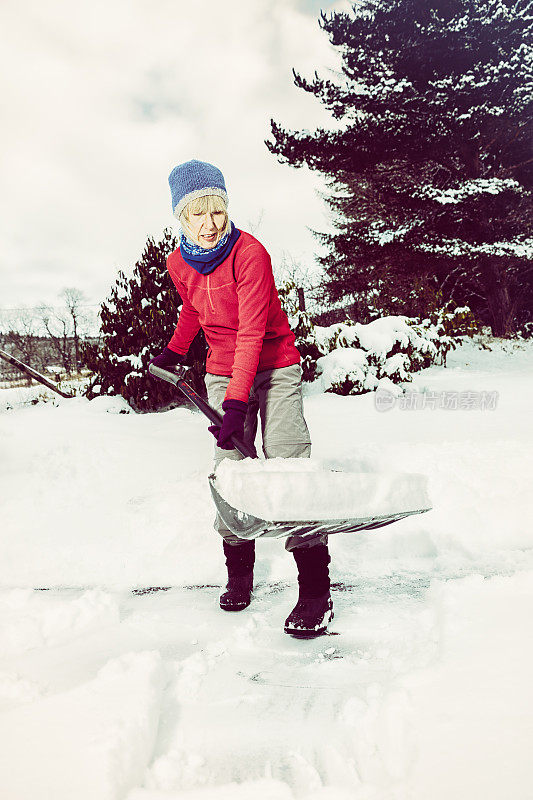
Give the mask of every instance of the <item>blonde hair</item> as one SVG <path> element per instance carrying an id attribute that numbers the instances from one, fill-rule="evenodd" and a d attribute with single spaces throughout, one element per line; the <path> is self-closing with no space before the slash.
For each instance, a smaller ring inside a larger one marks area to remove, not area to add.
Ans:
<path id="1" fill-rule="evenodd" d="M 196 240 L 190 229 L 188 224 L 191 214 L 199 214 L 223 212 L 225 216 L 224 224 L 218 241 L 230 231 L 231 227 L 231 223 L 228 215 L 226 203 L 223 198 L 217 195 L 207 195 L 195 198 L 187 204 L 179 216 L 179 222 L 186 233 L 191 239 Z"/>

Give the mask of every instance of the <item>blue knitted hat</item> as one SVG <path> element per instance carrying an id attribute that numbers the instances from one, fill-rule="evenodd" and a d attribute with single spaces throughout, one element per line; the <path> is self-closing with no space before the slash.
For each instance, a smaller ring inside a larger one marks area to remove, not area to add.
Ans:
<path id="1" fill-rule="evenodd" d="M 194 159 L 178 165 L 170 172 L 169 181 L 172 198 L 172 207 L 174 215 L 178 219 L 185 206 L 191 201 L 197 198 L 209 195 L 219 195 L 228 205 L 228 199 L 223 174 L 218 168 L 211 164 Z"/>

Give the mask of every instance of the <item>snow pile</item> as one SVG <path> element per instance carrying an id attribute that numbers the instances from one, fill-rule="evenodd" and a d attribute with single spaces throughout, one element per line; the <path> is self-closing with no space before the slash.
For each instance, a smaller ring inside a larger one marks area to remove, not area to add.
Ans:
<path id="1" fill-rule="evenodd" d="M 53 405 L 58 405 L 63 398 L 51 389 L 40 383 L 36 382 L 28 387 L 17 387 L 0 389 L 0 413 L 13 410 L 27 406 L 31 406 L 43 403 L 49 403 Z M 88 380 L 87 378 L 77 379 L 73 378 L 69 380 L 63 380 L 58 386 L 63 392 L 79 396 L 83 394 L 86 388 Z"/>
<path id="2" fill-rule="evenodd" d="M 234 782 L 218 786 L 211 786 L 207 788 L 197 788 L 186 790 L 180 790 L 178 794 L 140 789 L 133 790 L 128 796 L 126 800 L 260 800 L 294 800 L 294 794 L 286 783 L 277 780 L 267 779 L 253 781 L 245 781 L 239 784 Z M 352 800 L 351 796 L 343 793 L 332 796 L 322 795 L 322 800 Z"/>
<path id="3" fill-rule="evenodd" d="M 4 797 L 16 800 L 44 797 L 60 800 L 71 798 L 78 800 L 117 800 L 141 781 L 152 754 L 157 732 L 163 683 L 163 671 L 159 652 L 126 653 L 107 663 L 92 680 L 73 689 L 6 711 L 0 715 L 0 783 Z M 27 763 L 31 752 L 31 764 Z"/>
<path id="4" fill-rule="evenodd" d="M 0 670 L 0 708 L 2 711 L 7 707 L 35 701 L 43 692 L 43 687 L 36 682 L 21 677 L 15 672 Z"/>
<path id="5" fill-rule="evenodd" d="M 56 645 L 74 636 L 85 635 L 104 626 L 118 623 L 118 605 L 108 594 L 96 589 L 87 591 L 69 601 L 46 592 L 41 595 L 31 589 L 15 589 L 0 594 L 0 650 L 6 655 L 19 654 L 30 649 Z"/>
<path id="6" fill-rule="evenodd" d="M 433 510 L 369 533 L 333 535 L 329 538 L 334 616 L 329 636 L 305 642 L 285 636 L 282 624 L 298 597 L 295 564 L 278 539 L 258 539 L 253 602 L 240 614 L 221 613 L 217 599 L 226 578 L 220 539 L 212 528 L 214 513 L 206 477 L 212 468 L 212 440 L 204 417 L 181 408 L 161 414 L 122 414 L 109 398 L 21 406 L 0 415 L 0 560 L 2 564 L 0 598 L 0 794 L 11 800 L 224 800 L 331 800 L 403 798 L 422 800 L 529 798 L 533 777 L 531 753 L 533 644 L 529 634 L 533 585 L 533 527 L 530 523 L 533 369 L 533 342 L 486 342 L 486 351 L 468 344 L 450 355 L 448 369 L 437 366 L 416 374 L 410 387 L 421 397 L 449 393 L 496 391 L 499 399 L 493 410 L 445 409 L 438 403 L 407 407 L 399 399 L 383 414 L 373 393 L 348 397 L 322 393 L 304 399 L 314 458 L 297 460 L 301 481 L 314 481 L 329 469 L 366 476 L 406 472 L 428 474 Z M 241 464 L 237 469 L 292 479 L 274 462 Z M 133 586 L 170 587 L 167 591 L 133 593 Z"/>
<path id="7" fill-rule="evenodd" d="M 133 411 L 127 401 L 120 395 L 103 395 L 98 397 L 93 398 L 88 408 L 88 413 L 99 413 L 103 411 L 113 414 L 128 414 Z"/>
<path id="8" fill-rule="evenodd" d="M 224 459 L 217 468 L 215 486 L 224 499 L 234 508 L 267 521 L 283 521 L 356 519 L 429 509 L 431 504 L 427 495 L 427 479 L 422 475 L 387 473 L 361 473 L 326 470 L 321 463 L 312 459 L 291 459 L 275 458 L 264 461 L 257 459 L 246 459 L 239 461 Z"/>
<path id="9" fill-rule="evenodd" d="M 397 683 L 407 691 L 409 699 L 409 734 L 417 749 L 406 780 L 406 797 L 437 800 L 453 798 L 518 798 L 525 800 L 531 796 L 533 765 L 531 758 L 531 743 L 533 739 L 533 691 L 531 679 L 533 668 L 533 649 L 529 633 L 533 598 L 533 572 L 522 572 L 511 577 L 494 577 L 488 581 L 478 574 L 459 581 L 435 582 L 427 596 L 437 620 L 438 652 L 425 668 L 409 670 Z"/>
<path id="10" fill-rule="evenodd" d="M 90 587 L 99 586 L 130 587 L 202 581 L 206 569 L 217 574 L 219 554 L 212 546 L 214 513 L 210 502 L 207 478 L 212 459 L 213 438 L 206 430 L 206 419 L 186 409 L 175 409 L 166 414 L 134 415 L 123 398 L 106 396 L 89 401 L 85 398 L 61 399 L 58 405 L 44 404 L 0 414 L 0 481 L 3 487 L 0 502 L 0 560 L 3 564 L 0 585 L 11 587 Z M 191 555 L 184 560 L 183 549 Z"/>

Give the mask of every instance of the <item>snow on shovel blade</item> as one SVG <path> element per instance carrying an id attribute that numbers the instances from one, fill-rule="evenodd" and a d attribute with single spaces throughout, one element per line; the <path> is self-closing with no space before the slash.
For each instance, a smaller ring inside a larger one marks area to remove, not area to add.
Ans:
<path id="1" fill-rule="evenodd" d="M 377 528 L 390 524 L 411 515 L 423 513 L 430 510 L 430 508 L 419 509 L 382 516 L 365 517 L 342 520 L 337 519 L 310 521 L 267 521 L 235 508 L 224 500 L 215 487 L 216 478 L 212 473 L 209 477 L 210 490 L 218 512 L 224 523 L 230 531 L 240 538 L 245 539 L 253 539 L 261 537 L 282 538 L 293 535 L 312 535 L 316 533 L 324 533 L 331 534 L 341 532 L 352 532 Z"/>
<path id="2" fill-rule="evenodd" d="M 432 508 L 426 491 L 426 477 L 421 475 L 377 473 L 350 473 L 327 470 L 308 469 L 313 466 L 308 462 L 302 472 L 291 472 L 290 462 L 303 461 L 294 459 L 277 459 L 283 468 L 276 472 L 272 459 L 262 463 L 263 471 L 256 460 L 238 461 L 225 460 L 209 478 L 210 489 L 219 515 L 229 530 L 242 539 L 265 537 L 281 538 L 293 535 L 328 534 L 369 530 L 387 525 L 411 515 L 423 513 Z"/>

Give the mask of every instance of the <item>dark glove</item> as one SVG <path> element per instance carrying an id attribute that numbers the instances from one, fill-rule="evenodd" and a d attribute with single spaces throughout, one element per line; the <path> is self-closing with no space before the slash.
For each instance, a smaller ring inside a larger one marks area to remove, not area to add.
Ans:
<path id="1" fill-rule="evenodd" d="M 244 437 L 244 427 L 248 404 L 243 401 L 232 399 L 228 399 L 223 402 L 222 407 L 224 414 L 221 426 L 215 425 L 209 427 L 209 431 L 216 437 L 218 447 L 225 450 L 230 450 L 235 449 L 230 439 L 234 436 L 242 440 Z"/>
<path id="2" fill-rule="evenodd" d="M 185 356 L 179 354 L 167 347 L 163 351 L 152 359 L 149 364 L 153 364 L 158 367 L 165 369 L 184 363 Z"/>

